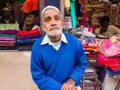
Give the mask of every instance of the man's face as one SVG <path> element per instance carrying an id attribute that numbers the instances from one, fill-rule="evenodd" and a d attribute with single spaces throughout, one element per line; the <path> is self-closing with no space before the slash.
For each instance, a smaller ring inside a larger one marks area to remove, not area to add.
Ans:
<path id="1" fill-rule="evenodd" d="M 63 22 L 61 18 L 60 13 L 54 9 L 50 9 L 46 10 L 43 14 L 42 19 L 42 27 L 44 31 L 45 31 L 47 35 L 51 36 L 55 36 L 59 35 L 62 31 L 63 26 Z"/>
<path id="2" fill-rule="evenodd" d="M 27 25 L 34 25 L 38 19 L 38 17 L 37 16 L 33 14 L 29 14 L 26 18 L 27 22 Z"/>
<path id="3" fill-rule="evenodd" d="M 104 21 L 101 25 L 102 27 L 106 29 L 108 27 L 109 23 L 108 21 Z"/>
<path id="4" fill-rule="evenodd" d="M 3 15 L 6 17 L 10 17 L 10 11 L 5 10 L 4 12 L 3 10 Z"/>

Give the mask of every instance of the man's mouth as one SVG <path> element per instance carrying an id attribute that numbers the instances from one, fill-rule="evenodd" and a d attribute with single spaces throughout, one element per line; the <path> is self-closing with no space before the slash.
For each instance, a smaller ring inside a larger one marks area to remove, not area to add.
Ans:
<path id="1" fill-rule="evenodd" d="M 52 29 L 51 27 L 49 31 L 58 30 L 58 28 L 57 27 L 53 27 Z"/>

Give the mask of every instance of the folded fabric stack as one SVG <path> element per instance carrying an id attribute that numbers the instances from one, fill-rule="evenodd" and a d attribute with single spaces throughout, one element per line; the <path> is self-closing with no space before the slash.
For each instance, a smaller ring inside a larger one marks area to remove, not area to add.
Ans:
<path id="1" fill-rule="evenodd" d="M 97 62 L 98 66 L 103 67 L 107 73 L 111 76 L 113 76 L 120 75 L 120 38 L 118 34 L 117 36 L 113 36 L 109 39 L 104 39 L 99 41 L 98 44 L 100 52 L 97 56 Z"/>
<path id="2" fill-rule="evenodd" d="M 101 84 L 100 80 L 98 78 L 98 74 L 97 76 L 96 70 L 91 67 L 88 67 L 85 72 L 83 79 L 81 82 L 81 84 L 82 90 L 100 90 Z"/>
<path id="3" fill-rule="evenodd" d="M 16 49 L 16 35 L 18 32 L 18 30 L 9 29 L 11 30 L 7 29 L 9 30 L 0 30 L 0 49 L 3 50 L 7 50 Z"/>
<path id="4" fill-rule="evenodd" d="M 99 48 L 97 44 L 97 39 L 96 38 L 92 38 L 88 37 L 89 38 L 83 38 L 85 39 L 81 40 L 82 45 L 84 49 L 88 60 L 93 62 L 96 61 L 98 52 L 99 50 Z"/>
<path id="5" fill-rule="evenodd" d="M 33 44 L 40 36 L 39 30 L 37 29 L 32 30 L 28 31 L 22 30 L 17 33 L 17 44 L 18 48 L 16 49 L 21 50 L 31 50 L 31 48 Z"/>

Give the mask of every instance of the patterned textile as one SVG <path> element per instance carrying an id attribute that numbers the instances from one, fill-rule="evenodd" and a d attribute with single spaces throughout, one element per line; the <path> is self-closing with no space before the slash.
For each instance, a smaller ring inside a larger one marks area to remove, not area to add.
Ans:
<path id="1" fill-rule="evenodd" d="M 120 54 L 120 44 L 118 40 L 116 41 L 118 42 L 113 42 L 109 39 L 105 39 L 100 42 L 98 44 L 100 48 L 101 53 L 102 53 L 107 57 L 119 56 Z"/>

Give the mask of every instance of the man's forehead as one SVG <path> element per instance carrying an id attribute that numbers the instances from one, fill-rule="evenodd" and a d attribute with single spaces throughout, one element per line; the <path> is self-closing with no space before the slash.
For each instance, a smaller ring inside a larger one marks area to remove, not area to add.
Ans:
<path id="1" fill-rule="evenodd" d="M 47 9 L 43 14 L 43 15 L 44 18 L 49 17 L 57 17 L 55 16 L 60 17 L 60 14 L 56 11 L 54 11 L 54 14 L 52 11 L 48 11 L 47 13 Z"/>
<path id="2" fill-rule="evenodd" d="M 60 13 L 59 9 L 57 7 L 53 6 L 49 6 L 51 5 L 47 6 L 42 10 L 41 15 L 42 16 L 44 12 L 50 9 L 54 9 L 55 10 L 59 13 Z"/>

